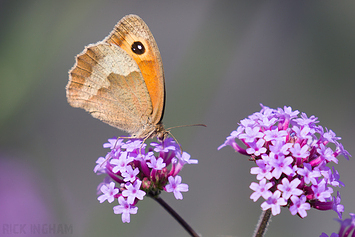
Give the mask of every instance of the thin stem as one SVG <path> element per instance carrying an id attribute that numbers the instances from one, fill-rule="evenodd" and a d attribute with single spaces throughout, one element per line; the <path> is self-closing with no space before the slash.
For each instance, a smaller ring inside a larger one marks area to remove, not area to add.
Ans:
<path id="1" fill-rule="evenodd" d="M 169 206 L 163 199 L 158 196 L 148 195 L 156 201 L 171 215 L 172 215 L 177 222 L 181 224 L 184 229 L 193 237 L 200 237 L 191 227 L 182 217 Z"/>
<path id="2" fill-rule="evenodd" d="M 267 227 L 271 219 L 271 209 L 267 209 L 266 211 L 263 211 L 261 215 L 258 223 L 254 233 L 253 237 L 263 237 L 266 232 Z"/>

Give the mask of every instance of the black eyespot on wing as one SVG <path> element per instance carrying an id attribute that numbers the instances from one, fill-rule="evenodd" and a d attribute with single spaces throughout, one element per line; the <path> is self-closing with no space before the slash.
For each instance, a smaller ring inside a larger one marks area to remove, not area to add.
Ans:
<path id="1" fill-rule="evenodd" d="M 144 53 L 145 52 L 145 48 L 143 44 L 139 41 L 135 41 L 131 46 L 132 53 L 133 51 L 136 54 L 140 55 Z"/>

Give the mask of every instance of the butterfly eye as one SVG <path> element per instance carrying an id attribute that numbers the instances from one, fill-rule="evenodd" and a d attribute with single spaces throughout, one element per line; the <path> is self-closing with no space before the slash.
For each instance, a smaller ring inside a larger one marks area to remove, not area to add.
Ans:
<path id="1" fill-rule="evenodd" d="M 144 53 L 145 52 L 145 48 L 143 44 L 139 41 L 136 41 L 132 44 L 131 49 L 135 54 L 136 54 L 140 55 Z"/>

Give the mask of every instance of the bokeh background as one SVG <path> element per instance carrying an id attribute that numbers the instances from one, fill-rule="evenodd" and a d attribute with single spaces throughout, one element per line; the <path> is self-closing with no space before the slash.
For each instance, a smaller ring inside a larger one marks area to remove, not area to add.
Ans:
<path id="1" fill-rule="evenodd" d="M 182 171 L 183 182 L 189 183 L 189 192 L 184 193 L 184 200 L 175 200 L 171 193 L 163 193 L 162 197 L 203 236 L 250 236 L 259 217 L 261 200 L 255 203 L 248 198 L 252 192 L 248 187 L 256 178 L 248 172 L 253 165 L 245 156 L 236 154 L 229 146 L 217 152 L 218 147 L 243 118 L 260 109 L 259 103 L 275 108 L 286 105 L 318 117 L 321 125 L 335 131 L 348 151 L 354 155 L 355 113 L 354 105 L 355 73 L 355 1 L 231 1 L 220 0 L 194 1 L 115 1 L 111 0 L 69 1 L 38 0 L 34 1 L 0 1 L 0 224 L 69 224 L 73 226 L 73 236 L 187 236 L 186 232 L 154 201 L 146 198 L 139 205 L 138 214 L 131 216 L 131 224 L 122 224 L 120 215 L 115 215 L 112 210 L 114 203 L 98 204 L 96 188 L 103 178 L 92 173 L 97 157 L 107 154 L 101 145 L 109 138 L 126 134 L 93 118 L 83 110 L 71 108 L 66 101 L 65 89 L 68 79 L 68 71 L 74 63 L 74 56 L 83 50 L 85 45 L 102 40 L 125 14 L 134 13 L 142 17 L 149 26 L 158 44 L 164 62 L 167 96 L 164 123 L 167 127 L 204 122 L 208 127 L 176 128 L 173 133 L 183 147 L 200 164 L 188 166 Z M 283 209 L 280 215 L 273 218 L 266 236 L 318 236 L 323 232 L 329 234 L 338 231 L 339 224 L 332 219 L 338 217 L 334 211 L 310 210 L 304 220 Z M 345 208 L 344 217 L 355 210 L 354 200 L 355 188 L 354 162 L 340 157 L 337 168 L 346 187 L 340 190 Z"/>

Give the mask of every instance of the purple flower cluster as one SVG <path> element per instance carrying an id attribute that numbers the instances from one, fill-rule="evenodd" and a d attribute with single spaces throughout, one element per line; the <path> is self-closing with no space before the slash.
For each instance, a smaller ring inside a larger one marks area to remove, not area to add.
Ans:
<path id="1" fill-rule="evenodd" d="M 338 233 L 333 233 L 329 236 L 332 237 L 354 237 L 355 235 L 355 214 L 353 213 L 349 213 L 350 216 L 351 217 L 344 220 L 338 219 L 336 219 L 340 224 L 341 225 Z M 328 235 L 323 232 L 320 236 L 321 237 L 328 237 Z"/>
<path id="2" fill-rule="evenodd" d="M 344 185 L 339 179 L 339 173 L 334 167 L 330 168 L 325 165 L 331 162 L 338 164 L 337 156 L 342 155 L 348 160 L 350 155 L 338 141 L 340 139 L 333 131 L 318 125 L 318 119 L 314 116 L 309 117 L 303 112 L 299 118 L 299 111 L 294 111 L 289 107 L 274 109 L 262 105 L 261 110 L 240 121 L 239 126 L 218 149 L 229 145 L 241 154 L 250 156 L 258 166 L 251 168 L 251 174 L 255 174 L 259 183 L 251 183 L 250 188 L 255 192 L 249 197 L 255 202 L 262 196 L 265 200 L 261 205 L 263 211 L 271 208 L 273 216 L 279 214 L 281 205 L 288 207 L 292 215 L 298 214 L 303 219 L 311 207 L 321 210 L 335 210 L 340 217 L 345 208 L 340 203 L 340 195 L 338 191 L 337 197 L 332 197 L 333 190 L 330 186 L 339 187 Z M 240 140 L 247 148 L 243 148 L 237 144 L 236 139 Z M 329 145 L 335 146 L 335 152 Z"/>
<path id="3" fill-rule="evenodd" d="M 147 145 L 138 139 L 124 141 L 124 139 L 119 139 L 113 138 L 108 140 L 108 143 L 104 143 L 103 147 L 112 150 L 104 157 L 98 158 L 96 166 L 93 171 L 98 174 L 108 174 L 103 182 L 98 186 L 99 194 L 98 200 L 102 203 L 106 200 L 111 204 L 117 198 L 119 204 L 113 208 L 115 214 L 122 214 L 122 222 L 130 223 L 130 214 L 136 214 L 138 209 L 136 205 L 138 201 L 143 199 L 145 195 L 155 197 L 159 195 L 161 191 L 172 192 L 176 199 L 183 199 L 181 192 L 188 192 L 188 185 L 181 183 L 181 177 L 177 175 L 185 164 L 198 164 L 197 160 L 191 159 L 189 154 L 185 152 L 181 152 L 179 147 L 172 138 L 167 138 L 162 142 L 158 141 L 158 143 L 153 142 L 146 153 L 145 149 Z"/>

